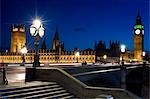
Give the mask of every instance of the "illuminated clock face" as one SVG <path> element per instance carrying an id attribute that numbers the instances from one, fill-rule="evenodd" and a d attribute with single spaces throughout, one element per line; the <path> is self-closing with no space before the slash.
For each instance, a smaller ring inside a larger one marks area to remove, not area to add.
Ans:
<path id="1" fill-rule="evenodd" d="M 136 34 L 140 34 L 140 30 L 138 28 L 135 32 Z"/>

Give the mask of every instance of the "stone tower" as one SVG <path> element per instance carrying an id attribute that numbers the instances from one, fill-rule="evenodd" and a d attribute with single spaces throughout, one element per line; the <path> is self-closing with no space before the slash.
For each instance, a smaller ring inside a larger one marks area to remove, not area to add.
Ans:
<path id="1" fill-rule="evenodd" d="M 136 19 L 136 24 L 134 26 L 134 59 L 136 59 L 138 61 L 142 61 L 143 59 L 142 55 L 144 46 L 143 47 L 144 39 L 144 26 L 142 25 L 141 18 L 139 14 L 139 12 Z"/>
<path id="2" fill-rule="evenodd" d="M 13 25 L 11 31 L 11 52 L 20 52 L 21 49 L 25 46 L 26 40 L 25 26 L 23 26 L 19 24 L 20 25 Z"/>

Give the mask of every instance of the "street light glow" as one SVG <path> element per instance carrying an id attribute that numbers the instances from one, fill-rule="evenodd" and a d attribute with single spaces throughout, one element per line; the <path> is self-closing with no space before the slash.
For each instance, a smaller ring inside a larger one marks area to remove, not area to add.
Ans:
<path id="1" fill-rule="evenodd" d="M 107 57 L 107 55 L 104 55 L 103 58 L 106 59 Z"/>
<path id="2" fill-rule="evenodd" d="M 121 45 L 120 48 L 121 48 L 121 52 L 124 53 L 126 48 L 126 46 L 125 45 Z"/>
<path id="3" fill-rule="evenodd" d="M 143 56 L 144 57 L 146 53 L 145 52 L 144 50 L 142 54 Z"/>
<path id="4" fill-rule="evenodd" d="M 33 23 L 30 27 L 30 32 L 32 36 L 37 36 L 38 35 L 42 38 L 44 34 L 44 30 L 43 25 L 39 19 L 35 19 L 33 22 Z"/>
<path id="5" fill-rule="evenodd" d="M 39 30 L 39 36 L 42 38 L 44 34 L 44 29 L 42 25 L 41 24 L 41 28 Z"/>
<path id="6" fill-rule="evenodd" d="M 25 47 L 21 49 L 21 53 L 24 54 L 28 53 L 27 52 L 27 48 Z"/>
<path id="7" fill-rule="evenodd" d="M 79 57 L 80 53 L 78 52 L 76 52 L 75 56 L 78 57 Z"/>
<path id="8" fill-rule="evenodd" d="M 40 28 L 41 24 L 41 20 L 37 19 L 36 18 L 33 22 L 33 24 L 37 29 Z"/>
<path id="9" fill-rule="evenodd" d="M 35 34 L 36 28 L 32 25 L 31 24 L 30 31 L 31 35 L 34 36 Z"/>

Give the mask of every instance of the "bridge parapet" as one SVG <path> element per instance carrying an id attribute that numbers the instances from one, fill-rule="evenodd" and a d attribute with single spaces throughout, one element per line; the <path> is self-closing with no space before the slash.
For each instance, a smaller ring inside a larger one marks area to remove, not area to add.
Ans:
<path id="1" fill-rule="evenodd" d="M 35 74 L 33 74 L 34 68 L 27 68 L 26 71 L 26 81 L 31 81 L 35 80 L 42 81 L 55 81 L 59 83 L 64 87 L 77 96 L 81 98 L 94 98 L 98 96 L 98 95 L 105 94 L 109 94 L 116 98 L 130 98 L 132 99 L 137 98 L 137 97 L 128 92 L 123 89 L 117 88 L 112 88 L 96 87 L 90 87 L 88 86 L 76 79 L 72 76 L 66 72 L 60 69 L 56 68 L 46 68 L 38 67 L 36 70 Z"/>

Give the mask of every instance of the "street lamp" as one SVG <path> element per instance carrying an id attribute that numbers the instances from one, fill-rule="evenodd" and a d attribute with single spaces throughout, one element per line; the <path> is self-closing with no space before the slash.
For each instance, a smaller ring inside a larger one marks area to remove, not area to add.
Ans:
<path id="1" fill-rule="evenodd" d="M 146 54 L 144 50 L 142 53 L 143 59 L 144 60 Z"/>
<path id="2" fill-rule="evenodd" d="M 145 51 L 142 52 L 143 60 L 143 64 L 147 63 L 146 62 L 145 59 L 145 55 L 146 55 Z"/>
<path id="3" fill-rule="evenodd" d="M 104 55 L 103 57 L 104 61 L 104 64 L 106 64 L 107 55 Z"/>
<path id="4" fill-rule="evenodd" d="M 122 57 L 121 71 L 121 88 L 126 89 L 126 66 L 124 65 L 124 61 L 123 54 L 125 54 L 126 48 L 126 46 L 125 45 L 121 45 L 120 48 L 121 53 Z"/>
<path id="5" fill-rule="evenodd" d="M 44 36 L 44 30 L 43 25 L 39 19 L 36 19 L 36 21 L 35 19 L 30 27 L 30 32 L 34 39 L 34 44 L 36 48 L 34 58 L 33 68 L 34 67 L 40 66 L 39 57 L 38 51 L 38 47 L 40 39 Z"/>
<path id="6" fill-rule="evenodd" d="M 76 60 L 77 58 L 77 64 L 78 62 L 78 58 L 80 55 L 81 54 L 77 51 L 75 54 Z"/>
<path id="7" fill-rule="evenodd" d="M 121 59 L 122 61 L 122 65 L 124 65 L 124 61 L 123 54 L 124 54 L 126 50 L 126 46 L 125 45 L 121 45 L 120 48 L 121 53 L 122 57 Z"/>
<path id="8" fill-rule="evenodd" d="M 27 53 L 27 49 L 28 48 L 24 47 L 21 49 L 22 59 L 22 64 L 20 65 L 24 66 L 25 62 L 25 54 Z"/>

